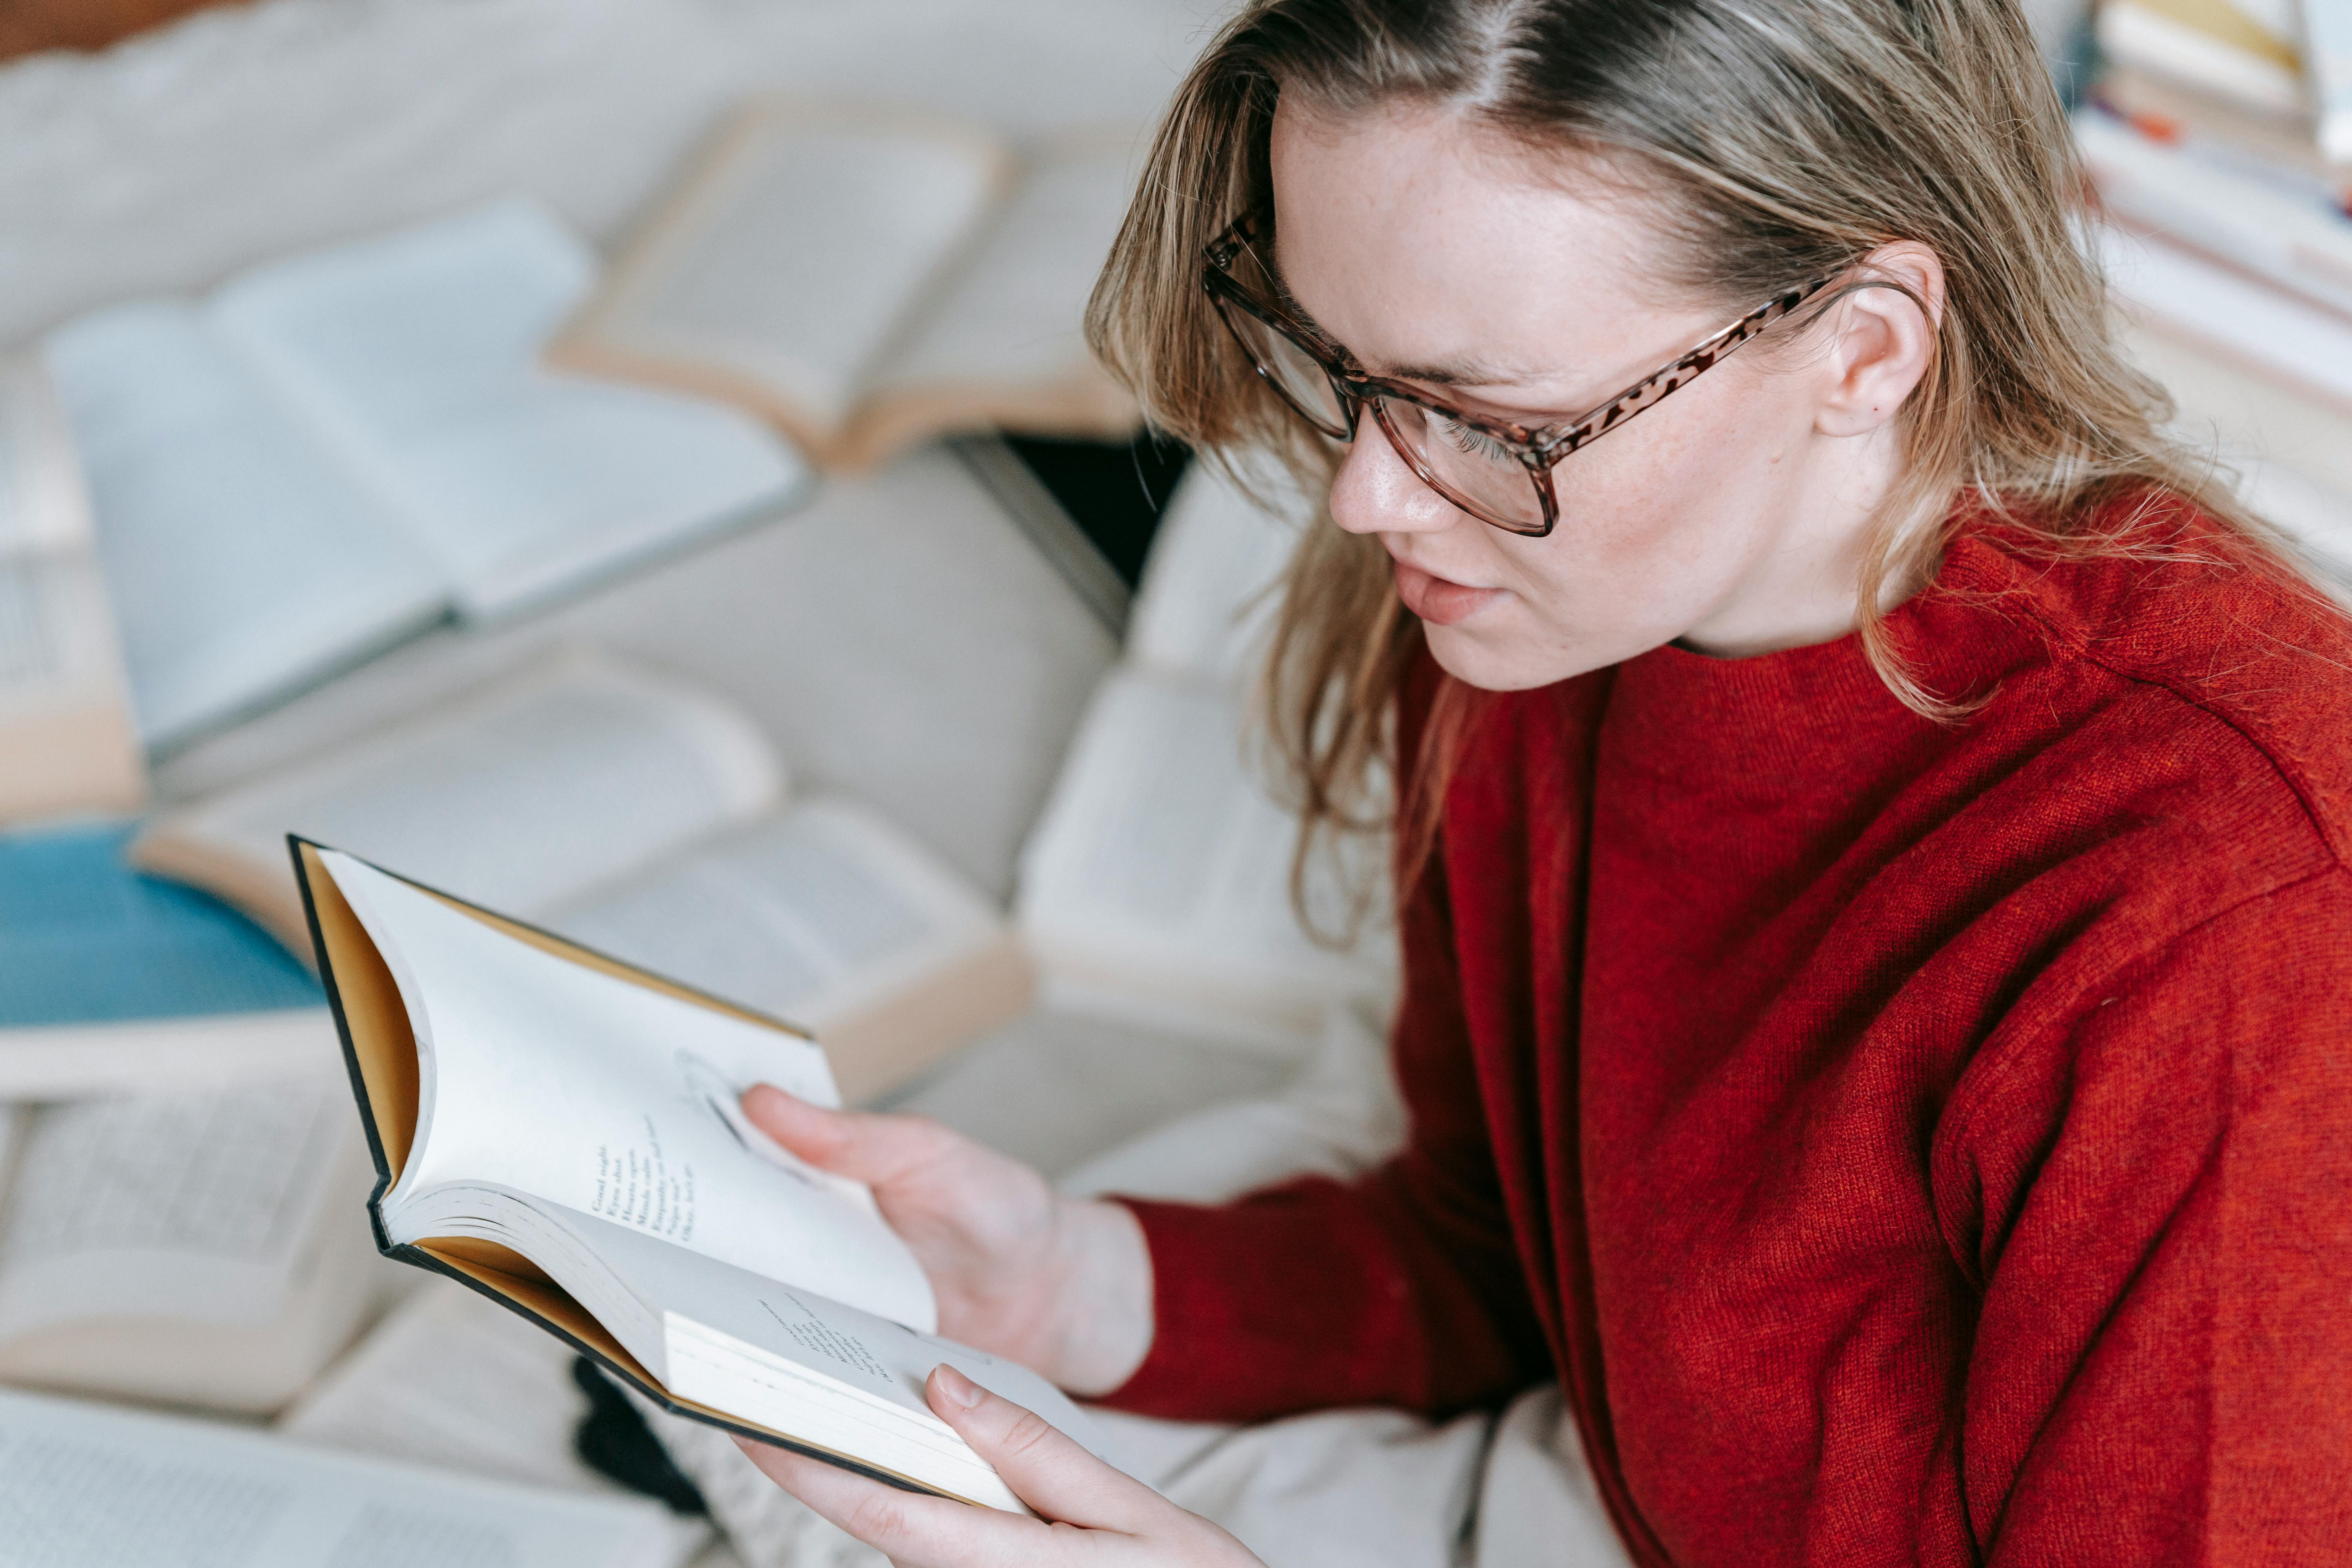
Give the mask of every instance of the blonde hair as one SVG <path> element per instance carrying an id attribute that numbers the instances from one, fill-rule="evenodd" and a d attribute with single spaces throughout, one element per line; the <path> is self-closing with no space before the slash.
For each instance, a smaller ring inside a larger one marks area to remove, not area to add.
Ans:
<path id="1" fill-rule="evenodd" d="M 1937 254 L 1948 279 L 1932 368 L 1899 415 L 1904 468 L 1872 521 L 1858 585 L 1861 645 L 1895 696 L 1926 715 L 1954 718 L 1969 695 L 1924 690 L 1891 642 L 1879 609 L 1884 591 L 1939 560 L 1965 491 L 2038 543 L 2068 554 L 2145 551 L 2106 500 L 2170 492 L 2261 538 L 2202 465 L 2160 434 L 2170 406 L 2158 386 L 2126 363 L 2111 331 L 2104 281 L 2074 230 L 2079 176 L 2063 110 L 2014 0 L 1250 0 L 1214 39 L 1176 93 L 1088 310 L 1089 340 L 1160 427 L 1213 455 L 1268 450 L 1307 479 L 1328 481 L 1333 452 L 1278 403 L 1214 319 L 1200 282 L 1202 249 L 1237 215 L 1274 211 L 1267 142 L 1278 97 L 1290 92 L 1328 115 L 1408 103 L 1457 115 L 1532 149 L 1577 155 L 1631 175 L 1651 201 L 1683 276 L 1669 279 L 1732 315 L 1799 280 L 1847 271 L 1882 245 L 1915 240 Z M 1414 876 L 1433 836 L 1442 793 L 1476 702 L 1466 687 L 1442 680 L 1414 777 L 1382 787 L 1395 700 L 1420 646 L 1419 623 L 1401 610 L 1380 542 L 1322 525 L 1304 535 L 1289 569 L 1263 688 L 1271 739 L 1295 783 L 1305 822 L 1296 874 L 1319 833 L 1382 826 L 1392 797 L 1406 840 L 1400 871 Z"/>

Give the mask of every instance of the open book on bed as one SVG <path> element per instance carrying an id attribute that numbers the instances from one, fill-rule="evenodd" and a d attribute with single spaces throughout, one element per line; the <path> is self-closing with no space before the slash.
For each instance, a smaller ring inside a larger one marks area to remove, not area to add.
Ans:
<path id="1" fill-rule="evenodd" d="M 550 351 L 554 363 L 729 398 L 772 419 L 824 466 L 861 468 L 927 436 L 985 428 L 1125 438 L 1139 423 L 1135 403 L 1093 362 L 1082 338 L 1083 308 L 1124 215 L 1130 186 L 1133 129 L 1069 136 L 1018 151 L 974 126 L 894 110 L 763 97 L 753 100 L 715 138 L 673 195 L 624 247 L 606 283 L 572 320 Z"/>
<path id="2" fill-rule="evenodd" d="M 257 1415 L 286 1405 L 344 1349 L 367 1320 L 388 1274 L 353 1229 L 351 1215 L 367 1186 L 362 1145 L 344 1111 L 328 1025 L 315 1038 L 305 1073 L 212 1092 L 118 1095 L 26 1108 L 0 1104 L 0 1382 Z"/>
<path id="3" fill-rule="evenodd" d="M 128 852 L 141 868 L 202 888 L 236 905 L 307 961 L 311 943 L 282 845 L 289 831 L 330 840 L 755 1009 L 793 1019 L 824 1040 L 845 1093 L 865 1101 L 927 1067 L 950 1047 L 1023 1010 L 1032 994 L 1029 962 L 995 906 L 919 842 L 857 801 L 793 789 L 767 739 L 734 708 L 696 689 L 586 650 L 568 650 L 320 757 L 186 805 L 154 820 Z"/>
<path id="4" fill-rule="evenodd" d="M 656 1500 L 616 1491 L 559 1490 L 344 1452 L 245 1427 L 0 1389 L 0 1477 L 5 1479 L 0 1559 L 15 1568 L 163 1568 L 163 1564 L 204 1564 L 211 1568 L 683 1568 L 709 1538 L 702 1521 L 677 1518 Z"/>
<path id="5" fill-rule="evenodd" d="M 594 282 L 594 254 L 544 207 L 518 199 L 246 270 L 201 300 L 146 300 L 102 309 L 64 325 L 44 344 L 90 480 L 101 553 L 120 613 L 140 731 L 151 745 L 172 746 L 278 699 L 452 614 L 473 620 L 512 615 L 720 528 L 783 508 L 805 487 L 805 466 L 767 429 L 728 406 L 670 393 L 551 374 L 538 362 L 546 337 Z"/>
<path id="6" fill-rule="evenodd" d="M 558 1334 L 666 1408 L 917 1490 L 1020 1511 L 1011 1489 L 923 1402 L 922 1381 L 943 1360 L 1086 1441 L 1086 1420 L 1054 1387 L 1023 1368 L 936 1338 L 936 1306 L 925 1274 L 863 1186 L 808 1167 L 749 1124 L 736 1103 L 743 1089 L 764 1081 L 820 1103 L 839 1103 L 822 1051 L 791 1027 L 404 879 L 333 848 L 290 839 L 307 913 L 379 1174 L 368 1209 L 385 1254 L 460 1280 Z"/>

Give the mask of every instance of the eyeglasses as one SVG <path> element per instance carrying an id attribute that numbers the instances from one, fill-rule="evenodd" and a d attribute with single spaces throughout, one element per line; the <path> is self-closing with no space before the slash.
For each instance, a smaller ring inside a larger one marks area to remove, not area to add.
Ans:
<path id="1" fill-rule="evenodd" d="M 1783 293 L 1724 328 L 1580 417 L 1560 424 L 1528 426 L 1471 414 L 1396 381 L 1360 374 L 1345 354 L 1274 300 L 1286 298 L 1269 260 L 1257 247 L 1263 225 L 1245 216 L 1207 247 L 1202 284 L 1224 323 L 1259 374 L 1292 409 L 1326 437 L 1352 442 L 1366 406 L 1400 457 L 1425 484 L 1458 508 L 1493 526 L 1532 538 L 1548 536 L 1559 518 L 1551 470 L 1558 462 L 1664 400 L 1830 285 L 1834 274 Z"/>

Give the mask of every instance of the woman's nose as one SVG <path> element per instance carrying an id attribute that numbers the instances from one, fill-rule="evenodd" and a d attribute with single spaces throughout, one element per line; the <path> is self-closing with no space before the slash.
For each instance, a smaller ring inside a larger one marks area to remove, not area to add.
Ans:
<path id="1" fill-rule="evenodd" d="M 1436 532 L 1474 520 L 1433 489 L 1409 468 L 1368 413 L 1335 476 L 1329 503 L 1332 517 L 1343 529 L 1355 533 Z"/>

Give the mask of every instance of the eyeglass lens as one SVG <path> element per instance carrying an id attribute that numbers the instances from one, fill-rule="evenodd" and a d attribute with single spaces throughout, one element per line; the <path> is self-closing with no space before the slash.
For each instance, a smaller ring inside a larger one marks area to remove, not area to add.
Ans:
<path id="1" fill-rule="evenodd" d="M 1277 392 L 1322 433 L 1336 439 L 1347 439 L 1351 422 L 1347 409 L 1326 371 L 1297 343 L 1247 310 L 1221 296 L 1215 302 L 1234 335 Z"/>
<path id="2" fill-rule="evenodd" d="M 1484 434 L 1399 397 L 1376 400 L 1376 416 L 1393 443 L 1421 476 L 1449 500 L 1487 521 L 1519 531 L 1540 531 L 1545 521 L 1541 502 L 1530 472 L 1516 455 Z"/>
<path id="3" fill-rule="evenodd" d="M 1372 406 L 1386 436 L 1421 477 L 1454 504 L 1493 524 L 1518 531 L 1541 531 L 1545 525 L 1542 505 L 1528 470 L 1514 454 L 1480 433 L 1400 398 L 1376 398 Z M 1343 399 L 1321 364 L 1288 336 L 1231 300 L 1218 297 L 1216 307 L 1256 366 L 1286 401 L 1319 431 L 1335 439 L 1349 438 L 1351 421 Z"/>

